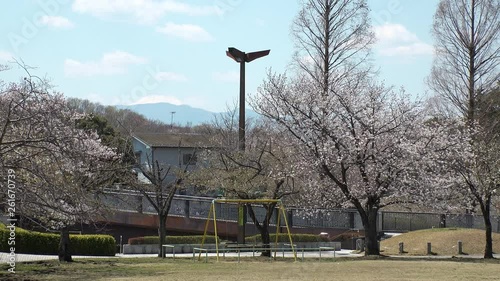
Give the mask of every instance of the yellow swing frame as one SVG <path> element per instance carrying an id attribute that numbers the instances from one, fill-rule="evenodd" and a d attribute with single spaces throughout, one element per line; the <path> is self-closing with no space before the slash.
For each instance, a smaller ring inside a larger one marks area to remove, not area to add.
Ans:
<path id="1" fill-rule="evenodd" d="M 216 214 L 215 203 L 226 203 L 249 204 L 258 204 L 275 203 L 278 208 L 278 216 L 276 226 L 275 250 L 277 247 L 278 241 L 278 235 L 280 232 L 280 218 L 282 214 L 284 220 L 292 251 L 294 256 L 295 262 L 297 258 L 295 248 L 292 239 L 288 223 L 286 214 L 286 210 L 280 199 L 214 199 L 212 201 L 208 216 L 205 225 L 204 234 L 202 239 L 201 248 L 203 248 L 210 220 L 213 214 L 214 235 L 216 243 L 216 251 L 217 261 L 219 261 L 219 241 L 217 231 L 217 219 Z M 274 252 L 274 258 L 276 258 L 276 250 Z M 198 258 L 201 259 L 201 251 Z"/>

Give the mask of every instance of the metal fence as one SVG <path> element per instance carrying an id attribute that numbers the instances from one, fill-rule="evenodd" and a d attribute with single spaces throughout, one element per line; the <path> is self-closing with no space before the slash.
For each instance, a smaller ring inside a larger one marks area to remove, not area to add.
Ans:
<path id="1" fill-rule="evenodd" d="M 357 211 L 353 210 L 335 209 L 337 210 L 321 209 L 310 209 L 294 208 L 289 210 L 292 214 L 292 223 L 294 226 L 307 227 L 315 226 L 313 227 L 332 228 L 357 229 L 361 229 L 363 228 L 361 219 Z"/>
<path id="2" fill-rule="evenodd" d="M 390 232 L 402 232 L 433 228 L 448 227 L 485 229 L 483 216 L 468 214 L 448 214 L 426 213 L 394 212 L 379 212 L 379 231 Z M 287 217 L 289 225 L 293 226 L 309 228 L 363 229 L 362 221 L 356 210 L 344 209 L 317 209 L 289 208 Z M 130 192 L 110 191 L 100 197 L 109 208 L 120 210 L 156 214 L 155 209 L 142 194 Z M 203 219 L 207 218 L 212 200 L 211 198 L 176 195 L 172 201 L 169 215 Z M 215 203 L 217 219 L 237 222 L 238 212 L 238 205 L 231 203 Z M 260 222 L 265 217 L 266 211 L 262 206 L 252 205 L 255 214 Z M 500 233 L 500 216 L 491 216 L 492 230 Z M 270 224 L 275 224 L 278 212 L 276 209 Z M 247 211 L 247 223 L 253 223 Z"/>
<path id="3" fill-rule="evenodd" d="M 390 232 L 402 232 L 423 229 L 448 227 L 465 228 L 485 229 L 484 217 L 480 215 L 464 214 L 447 214 L 425 213 L 392 212 L 381 212 L 380 216 L 382 228 L 383 231 Z M 500 232 L 500 216 L 491 216 L 492 230 L 495 232 Z"/>

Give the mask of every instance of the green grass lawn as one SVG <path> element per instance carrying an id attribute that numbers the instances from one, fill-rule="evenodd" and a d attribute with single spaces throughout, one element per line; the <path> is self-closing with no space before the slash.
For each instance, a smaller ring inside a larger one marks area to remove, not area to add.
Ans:
<path id="1" fill-rule="evenodd" d="M 66 280 L 154 280 L 180 280 L 184 281 L 193 280 L 305 280 L 354 280 L 358 281 L 369 280 L 451 280 L 455 281 L 470 280 L 498 280 L 500 273 L 500 260 L 487 261 L 483 260 L 402 260 L 382 258 L 370 259 L 365 258 L 328 260 L 320 262 L 316 259 L 303 262 L 295 262 L 291 260 L 271 261 L 266 258 L 244 258 L 240 264 L 233 260 L 218 262 L 210 259 L 208 263 L 194 262 L 190 259 L 178 259 L 138 258 L 112 258 L 110 259 L 78 259 L 72 263 L 61 263 L 54 261 L 19 263 L 16 268 L 17 273 L 13 274 L 8 273 L 5 265 L 1 266 L 0 280 L 49 280 L 53 281 Z"/>

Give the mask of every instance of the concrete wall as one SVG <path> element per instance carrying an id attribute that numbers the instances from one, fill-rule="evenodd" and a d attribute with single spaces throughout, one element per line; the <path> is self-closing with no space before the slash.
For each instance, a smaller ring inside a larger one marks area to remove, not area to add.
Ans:
<path id="1" fill-rule="evenodd" d="M 158 254 L 158 245 L 154 244 L 134 245 L 127 244 L 123 246 L 123 254 Z M 168 247 L 166 249 L 166 253 L 172 253 L 174 249 L 176 253 L 192 253 L 194 248 L 200 247 L 200 244 L 176 244 L 174 248 Z M 205 249 L 215 249 L 215 244 L 206 244 L 202 247 Z"/>
<path id="2" fill-rule="evenodd" d="M 123 254 L 158 254 L 158 244 L 132 245 L 127 244 L 123 246 Z M 332 247 L 337 251 L 341 250 L 341 242 L 299 242 L 294 244 L 296 245 L 296 249 L 309 249 L 323 247 Z M 175 249 L 175 253 L 193 253 L 193 248 L 200 247 L 200 244 L 176 244 L 174 248 L 166 248 L 166 253 L 172 253 L 173 249 Z M 216 249 L 215 244 L 206 244 L 202 247 L 205 249 Z M 291 250 L 291 246 L 284 246 L 283 243 L 278 243 L 278 248 L 288 248 Z M 219 245 L 219 252 L 223 251 L 225 245 Z M 253 244 L 248 244 L 248 247 L 251 248 Z M 233 248 L 232 251 L 236 251 Z"/>

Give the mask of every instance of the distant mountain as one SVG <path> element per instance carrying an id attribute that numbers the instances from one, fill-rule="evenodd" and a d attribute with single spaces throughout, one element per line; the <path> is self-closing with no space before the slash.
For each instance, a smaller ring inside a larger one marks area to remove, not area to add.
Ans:
<path id="1" fill-rule="evenodd" d="M 213 121 L 214 117 L 220 114 L 202 109 L 193 107 L 186 105 L 176 105 L 168 103 L 150 103 L 148 104 L 139 104 L 126 106 L 120 105 L 115 106 L 120 109 L 129 109 L 143 115 L 147 118 L 153 120 L 157 120 L 167 124 L 171 124 L 173 114 L 173 124 L 183 126 L 194 126 Z M 259 116 L 255 112 L 247 109 L 246 114 L 247 118 Z"/>

